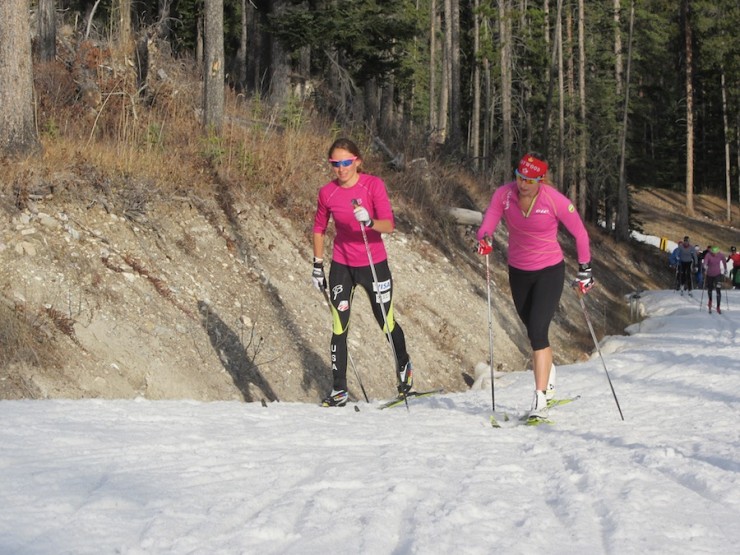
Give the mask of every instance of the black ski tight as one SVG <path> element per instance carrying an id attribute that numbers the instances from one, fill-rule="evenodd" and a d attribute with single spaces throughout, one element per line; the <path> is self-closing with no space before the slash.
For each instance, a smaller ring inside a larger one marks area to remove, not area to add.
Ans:
<path id="1" fill-rule="evenodd" d="M 716 289 L 717 301 L 717 306 L 720 306 L 721 296 L 722 275 L 716 276 L 706 276 L 706 284 L 708 295 L 708 300 L 711 305 L 712 299 L 712 291 Z"/>
<path id="2" fill-rule="evenodd" d="M 387 259 L 375 264 L 379 292 L 376 293 L 371 266 L 352 267 L 332 261 L 329 276 L 329 294 L 332 307 L 333 321 L 333 332 L 331 342 L 331 353 L 333 384 L 335 390 L 347 390 L 346 370 L 348 357 L 347 350 L 347 339 L 352 305 L 355 288 L 361 286 L 369 297 L 374 317 L 384 333 L 387 333 L 380 302 L 383 304 L 398 364 L 402 367 L 410 360 L 407 352 L 404 333 L 400 325 L 395 320 L 392 301 L 392 278 Z"/>
<path id="3" fill-rule="evenodd" d="M 680 284 L 684 286 L 688 291 L 692 291 L 692 281 L 691 272 L 692 262 L 680 262 Z"/>

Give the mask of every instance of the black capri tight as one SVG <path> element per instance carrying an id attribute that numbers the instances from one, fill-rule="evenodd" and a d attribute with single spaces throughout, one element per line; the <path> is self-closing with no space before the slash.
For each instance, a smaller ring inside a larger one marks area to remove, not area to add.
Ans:
<path id="1" fill-rule="evenodd" d="M 539 350 L 549 347 L 549 326 L 556 310 L 564 287 L 565 267 L 564 261 L 555 265 L 540 270 L 526 271 L 509 266 L 509 281 L 513 300 L 517 313 L 524 324 L 533 350 Z"/>
<path id="2" fill-rule="evenodd" d="M 717 306 L 719 306 L 721 301 L 721 291 L 723 276 L 719 275 L 717 276 L 706 276 L 706 286 L 708 294 L 708 299 L 711 304 L 712 298 L 712 291 L 716 289 L 717 302 Z"/>

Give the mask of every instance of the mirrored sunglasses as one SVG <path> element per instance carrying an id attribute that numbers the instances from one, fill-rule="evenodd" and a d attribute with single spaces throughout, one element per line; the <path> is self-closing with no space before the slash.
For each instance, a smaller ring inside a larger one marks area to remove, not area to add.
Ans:
<path id="1" fill-rule="evenodd" d="M 526 182 L 526 183 L 533 184 L 539 183 L 543 178 L 544 177 L 532 178 L 528 178 L 524 176 L 517 170 L 515 170 L 515 175 L 519 178 Z"/>
<path id="2" fill-rule="evenodd" d="M 356 156 L 348 159 L 340 160 L 329 159 L 329 163 L 334 167 L 336 168 L 341 167 L 349 167 L 357 158 Z"/>

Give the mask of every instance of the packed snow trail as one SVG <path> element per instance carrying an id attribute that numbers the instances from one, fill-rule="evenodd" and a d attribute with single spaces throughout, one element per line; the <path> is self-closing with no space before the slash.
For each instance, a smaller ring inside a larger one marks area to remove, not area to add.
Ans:
<path id="1" fill-rule="evenodd" d="M 299 403 L 260 403 L 167 401 L 0 401 L 0 554 L 278 554 L 369 553 L 373 554 L 608 553 L 723 553 L 740 541 L 740 294 L 732 290 L 729 310 L 719 315 L 698 311 L 698 301 L 669 292 L 644 293 L 641 300 L 651 317 L 629 328 L 630 336 L 607 338 L 600 344 L 626 420 L 621 422 L 598 356 L 585 363 L 558 367 L 558 393 L 582 398 L 551 411 L 555 426 L 491 428 L 490 389 L 418 398 L 406 409 L 378 410 L 379 401 L 334 409 Z M 497 376 L 497 410 L 519 417 L 528 408 L 533 383 L 530 371 Z"/>

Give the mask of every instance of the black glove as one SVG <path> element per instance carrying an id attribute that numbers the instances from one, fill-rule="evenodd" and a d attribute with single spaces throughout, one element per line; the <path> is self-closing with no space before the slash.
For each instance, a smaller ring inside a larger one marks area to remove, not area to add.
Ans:
<path id="1" fill-rule="evenodd" d="M 322 291 L 326 290 L 326 277 L 324 271 L 323 264 L 323 260 L 314 259 L 312 275 L 312 279 L 313 283 L 317 290 Z"/>
<path id="2" fill-rule="evenodd" d="M 577 275 L 577 282 L 579 290 L 583 294 L 587 294 L 591 289 L 594 286 L 595 282 L 592 276 L 592 271 L 590 262 L 579 265 L 579 269 Z"/>

